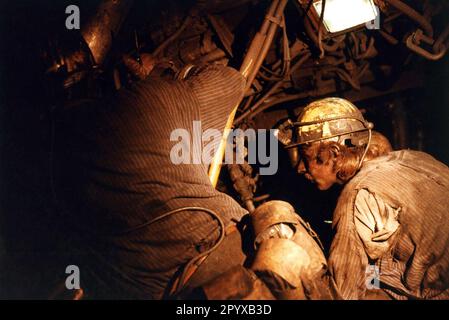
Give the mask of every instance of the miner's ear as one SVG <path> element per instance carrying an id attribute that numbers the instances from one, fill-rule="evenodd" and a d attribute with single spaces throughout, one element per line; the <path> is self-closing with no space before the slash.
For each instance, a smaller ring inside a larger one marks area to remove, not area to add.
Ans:
<path id="1" fill-rule="evenodd" d="M 330 152 L 331 156 L 333 159 L 337 159 L 339 157 L 340 153 L 341 149 L 340 151 L 340 146 L 337 144 L 332 144 L 330 147 Z"/>

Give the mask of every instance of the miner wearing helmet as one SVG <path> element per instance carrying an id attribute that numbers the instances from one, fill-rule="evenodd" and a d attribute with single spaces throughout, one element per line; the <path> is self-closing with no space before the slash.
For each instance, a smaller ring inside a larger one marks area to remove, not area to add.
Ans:
<path id="1" fill-rule="evenodd" d="M 330 250 L 328 265 L 339 294 L 346 299 L 365 299 L 367 293 L 377 289 L 394 299 L 449 299 L 449 168 L 426 153 L 409 150 L 392 151 L 388 140 L 380 134 L 372 131 L 373 125 L 365 120 L 361 112 L 349 101 L 338 98 L 326 98 L 310 104 L 304 109 L 296 122 L 290 122 L 291 140 L 286 146 L 297 170 L 321 190 L 326 190 L 335 184 L 343 185 L 333 216 L 333 228 L 335 233 Z"/>

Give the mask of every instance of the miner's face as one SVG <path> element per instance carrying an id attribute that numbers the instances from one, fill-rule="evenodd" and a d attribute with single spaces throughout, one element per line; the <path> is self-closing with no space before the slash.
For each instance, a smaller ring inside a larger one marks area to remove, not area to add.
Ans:
<path id="1" fill-rule="evenodd" d="M 303 174 L 308 180 L 315 184 L 319 190 L 328 190 L 333 184 L 338 182 L 337 176 L 334 170 L 334 160 L 331 155 L 327 155 L 320 152 L 320 143 L 317 142 L 310 145 L 305 145 L 300 147 L 300 156 L 301 158 L 297 170 L 299 174 Z"/>

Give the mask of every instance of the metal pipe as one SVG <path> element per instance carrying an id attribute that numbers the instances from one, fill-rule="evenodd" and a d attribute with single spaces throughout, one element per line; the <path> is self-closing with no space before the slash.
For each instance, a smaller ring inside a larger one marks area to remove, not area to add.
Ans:
<path id="1" fill-rule="evenodd" d="M 268 10 L 265 18 L 259 32 L 257 32 L 251 43 L 251 44 L 243 61 L 240 70 L 243 76 L 247 78 L 249 73 L 251 69 L 254 65 L 255 59 L 260 52 L 263 44 L 263 41 L 266 35 L 269 26 L 271 22 L 266 17 L 272 17 L 279 3 L 279 0 L 277 0 L 272 2 Z"/>
<path id="2" fill-rule="evenodd" d="M 432 37 L 433 35 L 433 29 L 430 23 L 425 17 L 403 2 L 399 0 L 384 0 L 394 7 L 400 11 L 419 24 L 426 34 Z"/>
<path id="3" fill-rule="evenodd" d="M 274 93 L 277 89 L 281 87 L 287 77 L 288 77 L 293 73 L 310 58 L 311 54 L 309 52 L 299 59 L 291 69 L 289 73 L 283 80 L 278 82 L 269 89 L 260 100 L 255 103 L 252 107 L 236 119 L 235 123 L 238 124 L 246 118 L 250 116 L 253 117 L 259 113 L 261 112 L 258 109 L 261 104 L 264 103 L 267 98 Z"/>
<path id="4" fill-rule="evenodd" d="M 268 28 L 267 34 L 264 40 L 264 43 L 251 71 L 248 76 L 247 83 L 247 88 L 249 88 L 254 80 L 266 56 L 274 38 L 277 29 L 279 25 L 274 22 L 270 21 L 271 23 Z M 281 23 L 281 17 L 287 3 L 287 0 L 280 0 L 278 5 L 275 11 L 273 18 Z"/>
<path id="5" fill-rule="evenodd" d="M 247 200 L 243 203 L 245 203 L 245 206 L 250 213 L 251 213 L 255 211 L 255 207 L 254 202 L 253 200 Z"/>
<path id="6" fill-rule="evenodd" d="M 280 74 L 273 71 L 263 66 L 262 64 L 258 73 L 258 76 L 264 80 L 272 82 L 282 80 L 285 76 L 285 75 L 289 73 L 290 67 L 291 57 L 288 37 L 286 29 L 285 20 L 284 15 L 282 15 L 282 21 L 281 25 L 283 33 L 282 38 L 283 56 L 282 60 L 278 60 L 273 66 L 274 71 L 282 62 L 282 69 Z M 262 72 L 262 70 L 272 75 L 270 76 L 265 76 Z"/>
<path id="7" fill-rule="evenodd" d="M 251 104 L 254 99 L 254 97 L 256 96 L 252 95 L 247 98 L 247 102 L 245 104 L 242 109 L 243 110 L 245 111 L 246 110 L 250 107 Z"/>
<path id="8" fill-rule="evenodd" d="M 272 196 L 269 194 L 266 194 L 253 198 L 253 202 L 260 202 L 268 199 Z"/>
<path id="9" fill-rule="evenodd" d="M 130 9 L 133 2 L 133 0 L 103 0 L 99 6 L 95 15 L 91 18 L 88 21 L 81 29 L 81 33 L 85 41 L 89 47 L 96 64 L 101 65 L 104 61 L 112 45 L 113 38 L 118 32 Z"/>
<path id="10" fill-rule="evenodd" d="M 397 39 L 390 34 L 385 31 L 381 29 L 378 29 L 379 32 L 386 41 L 393 45 L 396 45 L 400 42 Z"/>
<path id="11" fill-rule="evenodd" d="M 272 107 L 273 106 L 283 103 L 289 102 L 306 98 L 310 96 L 316 96 L 316 90 L 310 90 L 312 91 L 303 92 L 298 94 L 290 95 L 282 97 L 276 97 L 271 101 L 261 106 L 257 111 L 257 113 L 263 112 L 264 111 Z"/>
<path id="12" fill-rule="evenodd" d="M 276 24 L 272 21 L 273 13 L 275 13 L 274 18 L 280 19 L 281 16 L 287 3 L 287 0 L 281 0 L 279 1 L 273 1 L 268 11 L 262 26 L 260 30 L 253 39 L 247 54 L 241 66 L 240 72 L 247 80 L 246 88 L 250 87 L 255 77 L 259 70 L 260 66 L 265 58 L 269 48 L 273 39 L 269 34 L 276 32 Z M 211 183 L 214 187 L 216 186 L 221 169 L 222 161 L 225 151 L 227 139 L 231 130 L 240 100 L 231 113 L 226 124 L 221 142 L 212 162 L 209 171 L 209 176 Z M 271 38 L 270 42 L 266 40 Z M 250 72 L 252 75 L 250 78 Z"/>

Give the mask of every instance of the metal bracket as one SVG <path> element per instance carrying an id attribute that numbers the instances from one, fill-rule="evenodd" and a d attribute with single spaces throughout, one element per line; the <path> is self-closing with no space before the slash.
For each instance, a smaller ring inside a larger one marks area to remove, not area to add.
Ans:
<path id="1" fill-rule="evenodd" d="M 266 15 L 265 18 L 267 20 L 273 23 L 278 25 L 278 26 L 282 27 L 283 21 L 282 17 L 277 18 L 273 16 Z"/>
<path id="2" fill-rule="evenodd" d="M 447 50 L 446 46 L 442 44 L 439 47 L 437 52 L 430 52 L 420 46 L 421 45 L 421 41 L 429 45 L 434 46 L 435 40 L 425 35 L 421 29 L 419 29 L 406 38 L 406 45 L 410 50 L 423 57 L 427 59 L 435 61 L 441 59 L 445 54 Z"/>

